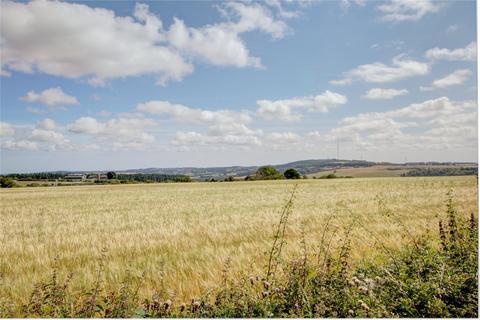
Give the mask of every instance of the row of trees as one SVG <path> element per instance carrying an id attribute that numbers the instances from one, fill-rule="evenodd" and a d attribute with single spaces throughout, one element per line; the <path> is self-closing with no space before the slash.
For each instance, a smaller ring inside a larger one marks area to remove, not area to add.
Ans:
<path id="1" fill-rule="evenodd" d="M 299 179 L 302 177 L 296 169 L 292 168 L 287 169 L 283 174 L 276 169 L 272 166 L 263 166 L 258 169 L 254 175 L 247 176 L 244 180 L 267 180 L 290 179 Z"/>
<path id="2" fill-rule="evenodd" d="M 191 182 L 191 177 L 184 175 L 178 175 L 156 174 L 116 174 L 115 177 L 117 180 L 124 181 L 148 182 Z M 109 177 L 109 179 L 114 179 L 112 178 Z M 108 178 L 108 173 L 107 176 Z"/>
<path id="3" fill-rule="evenodd" d="M 414 176 L 457 176 L 474 175 L 478 175 L 478 167 L 451 167 L 449 168 L 418 168 L 414 169 L 402 174 L 403 177 Z"/>

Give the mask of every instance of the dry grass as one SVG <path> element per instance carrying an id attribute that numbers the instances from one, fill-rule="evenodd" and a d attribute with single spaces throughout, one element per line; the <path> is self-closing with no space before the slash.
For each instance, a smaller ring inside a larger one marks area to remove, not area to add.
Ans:
<path id="1" fill-rule="evenodd" d="M 232 260 L 232 270 L 253 273 L 265 265 L 265 252 L 271 244 L 273 225 L 278 219 L 279 212 L 296 181 L 256 181 L 249 182 L 60 187 L 0 190 L 0 273 L 4 275 L 0 293 L 21 301 L 26 300 L 34 282 L 46 278 L 56 256 L 61 270 L 74 272 L 73 287 L 79 288 L 93 281 L 99 256 L 104 247 L 107 251 L 107 285 L 113 285 L 123 278 L 128 268 L 146 273 L 142 295 L 150 295 L 164 283 L 166 287 L 176 291 L 182 299 L 198 295 L 201 289 L 216 284 L 221 276 L 222 265 L 229 256 Z M 431 228 L 436 231 L 438 221 L 432 212 L 443 213 L 447 190 L 453 189 L 457 208 L 463 213 L 477 212 L 477 177 L 426 177 L 422 178 L 373 178 L 300 181 L 293 212 L 286 233 L 286 251 L 293 247 L 287 243 L 300 243 L 303 225 L 311 248 L 318 244 L 327 215 L 336 213 L 335 226 L 339 228 L 338 235 L 342 236 L 342 229 L 354 221 L 353 258 L 372 257 L 381 251 L 375 243 L 379 239 L 387 247 L 398 247 L 403 241 L 400 231 L 406 226 L 415 235 Z M 395 223 L 381 215 L 378 198 L 401 219 L 401 223 Z"/>

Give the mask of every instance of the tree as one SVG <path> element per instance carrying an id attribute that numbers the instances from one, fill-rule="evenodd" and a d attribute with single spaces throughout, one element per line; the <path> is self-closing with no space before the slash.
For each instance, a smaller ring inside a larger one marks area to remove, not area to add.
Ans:
<path id="1" fill-rule="evenodd" d="M 300 175 L 298 171 L 297 170 L 293 168 L 288 168 L 284 173 L 285 178 L 288 179 L 300 179 Z"/>
<path id="2" fill-rule="evenodd" d="M 282 179 L 283 175 L 277 170 L 272 166 L 263 166 L 258 169 L 255 175 L 256 180 L 257 179 L 263 180 L 276 179 Z"/>
<path id="3" fill-rule="evenodd" d="M 0 187 L 3 188 L 11 188 L 15 186 L 15 182 L 12 179 L 4 177 L 0 177 Z"/>
<path id="4" fill-rule="evenodd" d="M 114 172 L 109 172 L 107 173 L 107 177 L 110 181 L 110 179 L 115 179 L 116 177 L 116 173 Z"/>

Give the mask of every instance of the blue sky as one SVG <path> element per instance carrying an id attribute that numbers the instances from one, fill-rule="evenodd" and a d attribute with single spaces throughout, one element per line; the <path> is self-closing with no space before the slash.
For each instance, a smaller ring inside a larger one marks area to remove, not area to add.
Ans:
<path id="1" fill-rule="evenodd" d="M 100 1 L 51 2 L 47 0 L 27 2 L 2 1 L 1 20 L 1 172 L 27 172 L 49 170 L 89 170 L 158 167 L 244 165 L 275 163 L 311 158 L 335 158 L 337 141 L 340 145 L 340 158 L 398 162 L 409 161 L 477 161 L 477 83 L 476 6 L 474 1 L 443 2 L 421 1 L 246 1 L 234 2 Z"/>

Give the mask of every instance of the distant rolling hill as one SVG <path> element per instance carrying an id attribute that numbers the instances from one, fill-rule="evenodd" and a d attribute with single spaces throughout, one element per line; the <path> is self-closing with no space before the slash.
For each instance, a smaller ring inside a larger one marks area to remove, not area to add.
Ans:
<path id="1" fill-rule="evenodd" d="M 230 176 L 237 177 L 242 177 L 253 174 L 261 166 L 232 166 L 230 167 L 217 167 L 201 168 L 195 167 L 173 168 L 156 168 L 134 169 L 119 171 L 116 172 L 121 173 L 150 173 L 189 175 L 194 179 L 209 179 L 213 178 L 218 179 L 222 179 Z M 347 160 L 325 159 L 318 159 L 316 160 L 304 160 L 283 164 L 273 165 L 277 170 L 283 173 L 287 168 L 294 168 L 303 175 L 314 173 L 321 171 L 334 170 L 344 168 L 360 168 L 373 166 L 377 163 L 360 160 Z"/>
<path id="2" fill-rule="evenodd" d="M 460 167 L 468 167 L 477 166 L 477 163 L 443 162 L 414 162 L 398 164 L 383 162 L 375 162 L 360 160 L 319 159 L 318 159 L 304 160 L 281 164 L 273 165 L 276 169 L 282 173 L 289 168 L 294 168 L 302 174 L 310 177 L 323 175 L 335 172 L 340 175 L 347 175 L 357 177 L 399 176 L 411 169 L 430 167 L 449 167 L 453 166 Z M 233 166 L 229 167 L 209 167 L 205 168 L 195 167 L 171 168 L 157 168 L 135 169 L 120 171 L 116 172 L 121 173 L 156 173 L 173 175 L 177 174 L 190 176 L 193 180 L 219 179 L 223 179 L 230 176 L 237 177 L 243 177 L 253 174 L 261 166 Z"/>
<path id="3" fill-rule="evenodd" d="M 411 170 L 453 167 L 478 167 L 477 163 L 455 162 L 412 162 L 399 164 L 383 162 L 375 162 L 360 160 L 318 159 L 304 160 L 281 164 L 273 165 L 276 169 L 282 173 L 289 168 L 294 168 L 302 175 L 306 175 L 311 178 L 334 173 L 340 176 L 365 177 L 388 177 L 399 176 Z M 117 174 L 154 174 L 177 175 L 189 175 L 194 181 L 214 179 L 220 180 L 231 176 L 239 178 L 254 174 L 260 166 L 231 166 L 229 167 L 192 167 L 170 168 L 149 168 L 122 170 L 117 170 Z M 40 173 L 66 174 L 74 172 L 93 173 L 105 173 L 111 170 L 92 170 L 90 171 L 62 171 L 46 172 Z"/>

